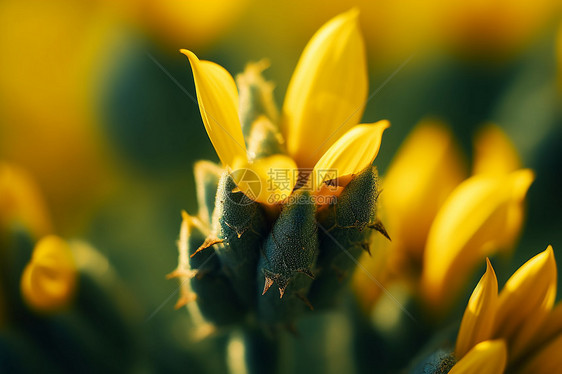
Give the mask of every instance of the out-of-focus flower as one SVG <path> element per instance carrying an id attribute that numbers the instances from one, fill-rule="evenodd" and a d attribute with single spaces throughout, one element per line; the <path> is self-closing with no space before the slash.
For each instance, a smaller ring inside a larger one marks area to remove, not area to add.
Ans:
<path id="1" fill-rule="evenodd" d="M 68 306 L 72 299 L 76 290 L 77 282 L 77 272 L 75 262 L 69 245 L 62 239 L 56 236 L 53 235 L 42 238 L 36 245 L 29 263 L 24 270 L 21 280 L 21 288 L 23 297 L 30 307 L 40 312 L 50 312 L 57 311 Z"/>
<path id="2" fill-rule="evenodd" d="M 386 215 L 387 227 L 392 227 L 393 246 L 399 247 L 399 251 L 406 253 L 415 262 L 421 262 L 425 245 L 430 227 L 438 211 L 452 191 L 467 177 L 464 162 L 451 133 L 445 125 L 436 121 L 426 120 L 419 124 L 408 137 L 395 157 L 383 181 L 384 192 L 380 199 L 382 208 Z"/>
<path id="3" fill-rule="evenodd" d="M 309 35 L 317 29 L 325 20 L 333 15 L 344 11 L 353 6 L 359 9 L 361 13 L 360 18 L 363 25 L 365 38 L 370 56 L 376 57 L 375 64 L 380 65 L 395 64 L 409 57 L 415 52 L 425 53 L 430 50 L 437 40 L 435 36 L 436 27 L 439 23 L 439 1 L 406 0 L 398 2 L 359 0 L 347 2 L 312 0 L 305 3 L 287 2 L 266 3 L 254 0 L 240 23 L 240 28 L 245 32 L 255 34 L 255 30 L 260 30 L 259 34 L 253 38 L 262 37 L 278 50 L 287 51 L 298 47 L 303 35 Z M 286 17 L 279 17 L 279 14 L 290 15 L 291 19 L 291 27 L 287 27 Z"/>
<path id="4" fill-rule="evenodd" d="M 303 35 L 309 35 L 329 16 L 354 6 L 361 10 L 361 21 L 365 25 L 364 32 L 369 54 L 376 58 L 375 64 L 385 66 L 395 66 L 414 55 L 418 61 L 424 56 L 444 51 L 466 57 L 489 61 L 512 56 L 527 46 L 540 35 L 543 30 L 547 30 L 559 11 L 558 1 L 554 0 L 540 0 L 536 2 L 529 0 L 512 1 L 506 0 L 447 1 L 439 0 L 409 0 L 392 2 L 379 0 L 357 0 L 346 2 L 312 0 L 304 4 L 297 2 L 266 3 L 253 0 L 239 23 L 239 31 L 243 36 L 252 35 L 252 39 L 262 38 L 261 43 L 266 48 L 275 47 L 270 53 L 282 53 L 298 47 Z M 291 15 L 291 27 L 287 27 L 286 19 L 279 14 Z M 254 30 L 261 30 L 257 36 Z"/>
<path id="5" fill-rule="evenodd" d="M 452 136 L 442 124 L 424 122 L 415 129 L 397 155 L 383 181 L 383 192 L 380 199 L 383 209 L 382 215 L 393 241 L 386 260 L 386 266 L 372 264 L 368 257 L 362 258 L 366 266 L 385 269 L 378 277 L 387 282 L 392 282 L 392 278 L 405 278 L 411 281 L 413 292 L 417 292 L 432 311 L 445 312 L 478 263 L 487 256 L 513 248 L 523 223 L 525 195 L 535 176 L 530 170 L 520 169 L 519 158 L 509 140 L 497 126 L 489 125 L 478 133 L 475 143 L 474 175 L 463 181 L 465 173 L 462 159 L 455 148 Z M 366 276 L 357 271 L 356 278 L 357 293 L 361 300 L 361 278 Z"/>
<path id="6" fill-rule="evenodd" d="M 509 174 L 496 176 L 480 175 L 473 176 L 462 183 L 455 189 L 444 203 L 435 218 L 430 229 L 425 247 L 421 283 L 422 291 L 427 301 L 436 308 L 443 307 L 462 287 L 478 262 L 482 259 L 501 250 L 509 250 L 513 247 L 523 224 L 523 202 L 527 191 L 535 176 L 530 170 L 524 169 Z"/>
<path id="7" fill-rule="evenodd" d="M 17 258 L 22 255 L 15 248 L 14 233 L 27 235 L 34 240 L 52 232 L 51 221 L 41 194 L 35 182 L 27 172 L 17 166 L 4 162 L 0 162 L 0 325 L 10 318 L 11 310 L 11 302 L 10 297 L 13 292 L 11 288 L 15 287 L 13 274 L 14 268 L 17 268 Z"/>
<path id="8" fill-rule="evenodd" d="M 267 186 L 271 181 L 276 188 L 263 188 L 253 199 L 265 204 L 276 204 L 289 195 L 295 186 L 298 167 L 313 170 L 312 175 L 319 170 L 338 170 L 337 179 L 356 174 L 372 163 L 379 150 L 383 131 L 389 126 L 387 120 L 368 125 L 357 125 L 362 114 L 367 93 L 367 77 L 364 44 L 359 30 L 357 10 L 351 10 L 336 17 L 321 28 L 313 37 L 305 49 L 291 79 L 282 112 L 281 128 L 286 144 L 286 155 L 283 151 L 284 142 L 270 155 L 255 159 L 255 155 L 248 154 L 239 114 L 238 92 L 234 80 L 223 67 L 208 61 L 200 61 L 191 51 L 181 50 L 189 58 L 193 71 L 199 105 L 206 130 L 225 168 L 252 170 L 259 177 L 262 186 Z M 287 183 L 281 183 L 267 175 L 270 170 L 291 170 L 292 179 Z M 249 194 L 252 187 L 240 178 L 233 174 L 240 189 Z"/>
<path id="9" fill-rule="evenodd" d="M 41 237 L 51 232 L 52 228 L 45 204 L 37 186 L 28 173 L 16 166 L 8 163 L 0 162 L 0 231 L 6 230 L 15 224 L 23 227 L 36 237 Z"/>
<path id="10" fill-rule="evenodd" d="M 102 82 L 100 78 L 109 57 L 121 35 L 120 31 L 98 2 L 79 2 L 56 0 L 47 2 L 32 0 L 15 1 L 9 0 L 0 2 L 0 48 L 4 54 L 0 76 L 0 157 L 20 165 L 36 178 L 44 192 L 53 216 L 54 224 L 59 230 L 73 231 L 83 222 L 82 218 L 96 201 L 110 180 L 102 138 L 97 127 L 99 120 L 97 110 L 97 90 Z"/>
<path id="11" fill-rule="evenodd" d="M 121 9 L 125 17 L 129 18 L 151 36 L 153 36 L 169 45 L 176 46 L 187 43 L 198 48 L 204 48 L 221 36 L 234 24 L 247 7 L 249 0 L 197 0 L 183 1 L 167 0 L 159 1 L 144 0 L 140 1 L 128 1 L 125 5 L 121 4 Z"/>
<path id="12" fill-rule="evenodd" d="M 457 340 L 455 356 L 459 360 L 453 370 L 460 372 L 478 372 L 482 361 L 487 359 L 491 362 L 507 362 L 507 373 L 548 373 L 559 372 L 562 368 L 562 361 L 556 352 L 561 348 L 562 332 L 560 328 L 560 306 L 553 309 L 556 294 L 557 272 L 553 250 L 550 245 L 545 251 L 535 256 L 518 269 L 507 282 L 498 297 L 497 290 L 497 281 L 492 267 L 489 261 L 486 272 L 472 294 L 464 314 Z M 491 355 L 477 348 L 485 344 L 495 344 L 496 340 L 504 342 L 507 347 L 507 361 L 504 353 L 499 351 Z"/>
<path id="13" fill-rule="evenodd" d="M 537 1 L 527 0 L 512 1 L 506 0 L 476 0 L 474 1 L 440 1 L 441 5 L 440 36 L 448 47 L 465 55 L 488 59 L 506 57 L 515 53 L 530 43 L 537 35 L 551 24 L 560 8 L 558 0 L 541 0 Z"/>
<path id="14" fill-rule="evenodd" d="M 474 157 L 472 173 L 474 175 L 480 174 L 499 175 L 509 173 L 521 167 L 522 163 L 517 151 L 511 141 L 501 129 L 493 124 L 489 124 L 482 128 L 477 132 L 474 144 Z"/>

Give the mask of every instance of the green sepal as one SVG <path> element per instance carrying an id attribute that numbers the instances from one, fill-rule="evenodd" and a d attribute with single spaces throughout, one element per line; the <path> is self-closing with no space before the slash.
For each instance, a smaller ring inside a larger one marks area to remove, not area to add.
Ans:
<path id="1" fill-rule="evenodd" d="M 273 95 L 274 86 L 272 82 L 266 81 L 262 75 L 263 70 L 268 67 L 267 61 L 263 60 L 256 63 L 251 63 L 247 65 L 243 73 L 237 75 L 237 85 L 239 90 L 240 110 L 240 117 L 244 136 L 250 161 L 280 153 L 285 153 L 284 148 L 284 140 L 279 127 L 279 112 L 275 103 Z"/>
<path id="2" fill-rule="evenodd" d="M 178 270 L 171 274 L 179 278 L 182 295 L 177 305 L 178 307 L 195 300 L 201 313 L 207 321 L 211 322 L 218 326 L 240 322 L 244 317 L 247 309 L 239 299 L 229 280 L 222 271 L 222 267 L 216 252 L 213 247 L 197 252 L 207 237 L 207 232 L 200 222 L 184 213 L 184 220 L 180 237 L 179 247 L 180 253 Z"/>
<path id="3" fill-rule="evenodd" d="M 284 139 L 279 130 L 278 126 L 272 123 L 270 119 L 265 116 L 259 116 L 251 125 L 248 137 L 246 139 L 247 149 L 250 160 L 264 158 L 276 154 L 281 154 L 285 153 L 284 144 Z"/>
<path id="4" fill-rule="evenodd" d="M 341 291 L 347 283 L 357 264 L 362 251 L 370 252 L 370 241 L 373 233 L 372 229 L 379 231 L 388 237 L 381 222 L 377 218 L 377 200 L 379 195 L 378 178 L 376 167 L 370 166 L 351 179 L 338 198 L 337 202 L 326 209 L 319 216 L 320 253 L 318 260 L 318 275 L 310 290 L 310 301 L 319 308 L 332 306 L 338 303 Z"/>
<path id="5" fill-rule="evenodd" d="M 259 62 L 247 64 L 244 71 L 236 76 L 236 82 L 238 87 L 240 104 L 239 106 L 242 129 L 246 139 L 246 141 L 250 133 L 252 125 L 260 116 L 265 116 L 274 124 L 278 123 L 279 112 L 274 100 L 273 94 L 274 84 L 264 79 L 262 73 L 269 65 L 265 59 Z"/>
<path id="6" fill-rule="evenodd" d="M 247 306 L 255 305 L 255 295 L 257 288 L 255 273 L 260 251 L 260 246 L 267 231 L 266 217 L 260 204 L 252 200 L 241 192 L 237 190 L 237 186 L 229 173 L 225 172 L 221 178 L 217 192 L 215 211 L 213 221 L 213 232 L 202 247 L 214 246 L 217 255 L 221 264 L 221 271 L 226 274 L 239 298 Z"/>
<path id="7" fill-rule="evenodd" d="M 449 350 L 439 349 L 423 360 L 416 365 L 410 372 L 412 374 L 436 374 L 447 373 L 451 370 L 454 365 L 456 361 L 453 354 Z"/>
<path id="8" fill-rule="evenodd" d="M 262 293 L 258 300 L 258 313 L 262 321 L 270 324 L 275 323 L 292 323 L 300 313 L 311 306 L 306 297 L 314 276 L 313 272 L 318 252 L 318 237 L 315 217 L 316 207 L 309 193 L 305 192 L 295 192 L 291 200 L 283 209 L 264 245 L 264 251 L 258 266 L 258 282 L 264 285 Z M 279 292 L 268 291 L 274 283 Z"/>

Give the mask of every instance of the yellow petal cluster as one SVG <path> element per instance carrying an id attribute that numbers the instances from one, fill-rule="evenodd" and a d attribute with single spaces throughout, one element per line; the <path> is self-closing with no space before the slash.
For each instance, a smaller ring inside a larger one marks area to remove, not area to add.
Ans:
<path id="1" fill-rule="evenodd" d="M 491 265 L 488 260 L 488 269 L 469 300 L 457 338 L 456 355 L 459 360 L 455 367 L 461 367 L 470 372 L 479 372 L 481 367 L 478 361 L 487 359 L 487 355 L 482 351 L 472 361 L 467 359 L 479 345 L 496 341 L 503 341 L 507 347 L 509 372 L 524 373 L 553 373 L 562 371 L 562 361 L 558 352 L 562 347 L 562 304 L 553 309 L 554 301 L 556 296 L 557 270 L 552 246 L 548 246 L 546 250 L 530 259 L 515 272 L 506 283 L 501 292 L 497 295 L 497 282 Z"/>
<path id="2" fill-rule="evenodd" d="M 523 202 L 526 192 L 534 178 L 534 173 L 526 168 L 504 175 L 497 176 L 481 175 L 474 176 L 461 183 L 450 195 L 435 218 L 430 229 L 424 253 L 421 286 L 428 301 L 436 307 L 445 300 L 450 300 L 454 294 L 459 289 L 481 259 L 503 249 L 511 249 L 523 224 Z"/>
<path id="3" fill-rule="evenodd" d="M 367 256 L 363 256 L 364 265 L 371 270 L 383 268 L 383 274 L 377 273 L 378 278 L 390 281 L 406 278 L 411 284 L 412 292 L 418 292 L 430 310 L 441 316 L 447 312 L 452 302 L 477 265 L 485 258 L 501 251 L 508 251 L 514 246 L 524 221 L 524 202 L 527 191 L 534 179 L 534 173 L 530 170 L 521 168 L 520 159 L 515 148 L 507 136 L 498 126 L 491 124 L 485 126 L 476 134 L 472 177 L 468 176 L 463 156 L 459 151 L 452 134 L 446 125 L 437 120 L 426 119 L 417 125 L 400 148 L 382 181 L 381 214 L 385 221 L 385 226 L 392 240 L 391 250 L 386 258 L 376 260 L 386 262 L 385 267 L 375 263 Z M 363 287 L 364 282 L 357 282 L 357 287 Z M 361 295 L 363 291 L 357 289 L 357 294 Z"/>
<path id="4" fill-rule="evenodd" d="M 25 268 L 21 278 L 21 286 L 22 296 L 29 306 L 39 312 L 51 312 L 59 310 L 67 306 L 74 296 L 77 284 L 77 271 L 75 262 L 69 245 L 62 239 L 53 235 L 45 237 L 38 242 L 35 247 L 30 261 Z"/>
<path id="5" fill-rule="evenodd" d="M 248 154 L 240 121 L 239 99 L 237 87 L 231 75 L 222 67 L 212 62 L 199 60 L 192 51 L 181 50 L 189 59 L 193 73 L 201 115 L 209 137 L 224 167 L 229 168 L 239 189 L 253 199 L 263 204 L 272 205 L 280 203 L 290 195 L 296 183 L 300 170 L 306 169 L 305 175 L 322 170 L 334 170 L 338 177 L 352 176 L 372 163 L 380 148 L 382 133 L 389 125 L 388 121 L 358 125 L 365 105 L 368 81 L 364 43 L 359 29 L 358 10 L 353 9 L 335 17 L 318 30 L 304 50 L 289 84 L 279 123 L 273 124 L 282 130 L 288 154 L 278 154 L 256 159 Z M 257 177 L 261 188 L 257 189 L 254 182 L 242 180 L 250 174 Z M 291 177 L 280 180 L 275 178 L 276 171 L 284 171 Z M 316 184 L 315 189 L 322 193 L 322 186 Z M 275 122 L 277 115 L 272 115 L 268 120 Z M 241 103 L 247 103 L 248 99 L 243 95 Z"/>
<path id="6" fill-rule="evenodd" d="M 434 120 L 424 120 L 414 128 L 397 153 L 383 179 L 383 192 L 380 197 L 384 211 L 388 212 L 385 222 L 385 226 L 392 238 L 395 246 L 399 246 L 401 251 L 406 252 L 417 261 L 421 260 L 429 229 L 439 209 L 452 191 L 467 175 L 462 157 L 458 151 L 450 130 L 441 122 Z"/>

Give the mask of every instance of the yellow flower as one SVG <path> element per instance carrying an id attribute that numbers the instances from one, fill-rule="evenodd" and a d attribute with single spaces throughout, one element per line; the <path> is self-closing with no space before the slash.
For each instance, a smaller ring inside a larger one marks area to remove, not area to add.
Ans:
<path id="1" fill-rule="evenodd" d="M 5 300 L 6 294 L 6 277 L 11 269 L 10 253 L 5 251 L 13 244 L 10 234 L 12 230 L 22 229 L 33 238 L 41 237 L 52 232 L 52 225 L 44 202 L 38 187 L 28 173 L 17 166 L 0 161 L 0 327 L 8 319 L 9 303 Z"/>
<path id="2" fill-rule="evenodd" d="M 439 211 L 432 224 L 425 247 L 421 280 L 422 291 L 427 301 L 436 308 L 442 307 L 444 302 L 452 299 L 454 295 L 463 285 L 476 265 L 484 258 L 500 250 L 507 250 L 512 248 L 523 224 L 523 203 L 527 190 L 535 177 L 528 168 L 505 175 L 492 176 L 488 175 L 476 175 L 464 181 L 452 192 Z"/>
<path id="3" fill-rule="evenodd" d="M 79 229 L 83 220 L 111 180 L 109 167 L 105 158 L 102 136 L 99 129 L 98 103 L 97 98 L 103 59 L 111 54 L 117 42 L 122 40 L 123 36 L 98 2 L 78 2 L 55 0 L 47 2 L 35 0 L 5 0 L 0 3 L 0 48 L 3 52 L 2 65 L 0 71 L 0 158 L 9 160 L 23 167 L 34 176 L 44 192 L 57 229 L 67 232 Z"/>
<path id="4" fill-rule="evenodd" d="M 251 196 L 257 201 L 270 205 L 278 203 L 290 194 L 296 183 L 297 172 L 293 173 L 289 183 L 278 183 L 267 174 L 272 170 L 286 170 L 293 171 L 307 169 L 308 173 L 324 169 L 336 169 L 338 178 L 356 174 L 372 163 L 378 152 L 383 131 L 389 126 L 388 121 L 381 121 L 374 124 L 357 125 L 362 114 L 367 92 L 367 77 L 364 44 L 359 30 L 357 10 L 351 10 L 332 19 L 315 34 L 305 49 L 290 82 L 282 113 L 281 127 L 287 146 L 287 154 L 280 153 L 256 159 L 248 154 L 240 121 L 238 92 L 233 78 L 224 68 L 212 62 L 199 60 L 191 51 L 181 50 L 189 59 L 192 68 L 201 115 L 209 137 L 224 167 L 232 169 L 249 169 L 256 174 L 264 187 L 273 179 L 273 188 L 261 188 L 258 196 Z M 232 173 L 241 191 L 248 193 L 252 188 L 243 178 L 243 173 Z M 322 181 L 312 180 L 318 190 Z"/>
<path id="5" fill-rule="evenodd" d="M 382 207 L 387 216 L 385 222 L 393 241 L 393 245 L 398 246 L 416 261 L 420 262 L 423 256 L 423 250 L 431 224 L 440 208 L 453 189 L 466 178 L 467 174 L 462 156 L 458 151 L 453 136 L 446 126 L 438 121 L 427 120 L 419 123 L 406 140 L 394 158 L 388 172 L 383 179 L 383 192 L 380 197 Z"/>
<path id="6" fill-rule="evenodd" d="M 69 246 L 66 242 L 57 236 L 52 235 L 43 238 L 35 246 L 30 262 L 25 268 L 21 278 L 21 286 L 22 296 L 29 306 L 39 312 L 51 312 L 59 310 L 67 306 L 74 296 L 77 284 L 77 273 L 76 266 L 73 255 Z"/>
<path id="7" fill-rule="evenodd" d="M 143 0 L 134 0 L 121 3 L 122 11 L 126 17 L 133 17 L 135 22 L 145 31 L 165 42 L 172 45 L 188 42 L 199 47 L 207 47 L 228 31 L 246 8 L 249 2 L 248 0 L 194 0 L 186 1 L 164 0 L 159 1 Z"/>
<path id="8" fill-rule="evenodd" d="M 561 306 L 553 309 L 556 294 L 557 272 L 553 250 L 550 245 L 546 250 L 529 260 L 516 271 L 507 282 L 498 297 L 497 292 L 497 282 L 490 262 L 485 274 L 469 300 L 457 339 L 456 357 L 461 360 L 456 365 L 476 371 L 475 361 L 465 360 L 478 345 L 492 342 L 492 339 L 500 339 L 506 343 L 508 350 L 508 372 L 521 373 L 548 373 L 559 372 L 562 368 L 562 361 L 556 351 L 562 345 L 562 333 Z M 480 359 L 486 359 L 482 352 Z M 470 328 L 476 326 L 476 331 Z"/>
<path id="9" fill-rule="evenodd" d="M 442 124 L 435 121 L 424 121 L 416 127 L 400 149 L 383 180 L 380 199 L 385 226 L 393 241 L 384 266 L 376 265 L 366 255 L 362 260 L 369 269 L 384 268 L 383 273 L 376 273 L 379 278 L 390 282 L 399 278 L 409 279 L 414 292 L 418 292 L 428 307 L 440 315 L 445 313 L 477 264 L 485 258 L 501 250 L 510 250 L 514 245 L 523 222 L 525 195 L 534 178 L 532 171 L 520 168 L 520 161 L 515 149 L 505 134 L 497 126 L 488 125 L 478 132 L 475 142 L 474 176 L 467 178 L 463 159 L 457 150 L 451 132 Z M 356 288 L 367 283 L 358 279 L 364 276 L 356 272 Z M 357 289 L 359 297 L 363 291 Z"/>

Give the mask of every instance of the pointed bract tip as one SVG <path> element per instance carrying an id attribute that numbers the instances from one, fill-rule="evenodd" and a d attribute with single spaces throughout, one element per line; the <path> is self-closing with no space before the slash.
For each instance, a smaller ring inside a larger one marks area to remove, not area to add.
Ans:
<path id="1" fill-rule="evenodd" d="M 286 288 L 286 286 L 282 287 L 279 287 L 280 297 L 280 299 L 282 299 L 284 295 Z"/>
<path id="2" fill-rule="evenodd" d="M 262 296 L 265 295 L 265 294 L 273 284 L 274 283 L 273 279 L 270 278 L 266 276 L 265 279 L 264 290 L 263 288 Z"/>
<path id="3" fill-rule="evenodd" d="M 190 255 L 190 258 L 192 258 L 198 253 L 203 250 L 208 248 L 216 244 L 219 244 L 224 242 L 224 239 L 221 239 L 208 237 L 208 238 L 205 239 L 205 241 L 194 253 Z"/>
<path id="4" fill-rule="evenodd" d="M 389 235 L 384 226 L 380 220 L 376 220 L 375 222 L 369 225 L 368 226 L 368 227 L 377 231 L 380 233 L 390 241 L 392 241 Z"/>
<path id="5" fill-rule="evenodd" d="M 313 273 L 310 269 L 302 269 L 297 271 L 307 276 L 312 279 L 315 279 L 315 277 Z"/>
<path id="6" fill-rule="evenodd" d="M 491 263 L 491 262 L 487 256 L 486 258 L 486 273 L 494 273 L 495 275 L 495 271 Z"/>
<path id="7" fill-rule="evenodd" d="M 190 218 L 189 214 L 184 210 L 182 210 L 181 213 L 182 219 L 186 220 Z"/>
<path id="8" fill-rule="evenodd" d="M 175 310 L 177 310 L 191 302 L 196 300 L 197 296 L 195 294 L 189 293 L 191 294 L 184 295 L 179 298 L 174 307 Z"/>

